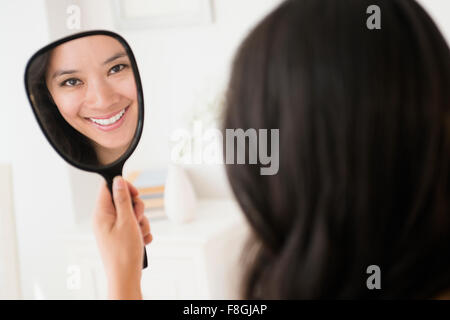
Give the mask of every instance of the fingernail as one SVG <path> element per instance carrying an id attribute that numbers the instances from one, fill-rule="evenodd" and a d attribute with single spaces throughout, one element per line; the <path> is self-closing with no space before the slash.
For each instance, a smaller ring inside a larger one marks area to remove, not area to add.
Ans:
<path id="1" fill-rule="evenodd" d="M 124 184 L 123 180 L 121 176 L 116 176 L 113 181 L 113 186 L 114 190 L 120 190 L 124 189 Z"/>

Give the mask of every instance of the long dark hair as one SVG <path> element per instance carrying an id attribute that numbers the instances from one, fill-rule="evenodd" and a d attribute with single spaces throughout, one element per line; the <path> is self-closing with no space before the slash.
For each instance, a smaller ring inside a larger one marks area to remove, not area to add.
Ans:
<path id="1" fill-rule="evenodd" d="M 430 298 L 450 287 L 450 52 L 447 44 L 432 20 L 416 2 L 411 0 L 293 0 L 284 2 L 256 26 L 241 45 L 235 58 L 227 95 L 224 128 L 279 129 L 279 172 L 275 175 L 260 175 L 260 165 L 244 165 L 228 164 L 226 168 L 232 189 L 252 229 L 252 236 L 245 252 L 247 267 L 242 291 L 244 298 Z M 369 30 L 366 25 L 367 7 L 377 4 L 381 10 L 381 29 Z M 365 272 L 370 265 L 378 265 L 381 271 L 381 290 L 369 290 L 366 283 L 370 275 Z"/>
<path id="2" fill-rule="evenodd" d="M 51 51 L 48 51 L 36 57 L 30 65 L 28 72 L 28 86 L 31 97 L 32 104 L 43 127 L 49 137 L 61 152 L 69 158 L 78 163 L 85 165 L 99 165 L 98 158 L 90 140 L 71 126 L 63 117 L 56 106 L 46 85 L 46 74 L 49 62 Z"/>

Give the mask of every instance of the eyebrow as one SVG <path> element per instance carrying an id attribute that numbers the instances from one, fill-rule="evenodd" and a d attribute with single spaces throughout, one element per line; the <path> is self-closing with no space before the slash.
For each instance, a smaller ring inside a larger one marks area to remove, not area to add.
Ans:
<path id="1" fill-rule="evenodd" d="M 58 70 L 54 72 L 52 76 L 52 80 L 53 79 L 57 77 L 60 76 L 67 74 L 72 74 L 78 72 L 78 70 Z"/>
<path id="2" fill-rule="evenodd" d="M 105 65 L 117 59 L 128 55 L 127 54 L 126 52 L 120 52 L 118 53 L 117 53 L 109 58 L 103 62 L 103 65 Z"/>
<path id="3" fill-rule="evenodd" d="M 126 52 L 121 52 L 114 54 L 114 55 L 107 59 L 103 62 L 103 65 L 105 65 L 117 59 L 128 55 L 127 54 Z M 79 71 L 77 70 L 57 70 L 57 71 L 53 73 L 52 78 L 53 79 L 59 76 L 65 75 L 68 74 L 73 74 Z"/>

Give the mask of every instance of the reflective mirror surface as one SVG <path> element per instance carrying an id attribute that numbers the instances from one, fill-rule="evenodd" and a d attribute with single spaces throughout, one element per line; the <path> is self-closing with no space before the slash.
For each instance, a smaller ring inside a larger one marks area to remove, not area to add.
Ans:
<path id="1" fill-rule="evenodd" d="M 26 72 L 26 81 L 27 91 L 37 119 L 50 142 L 61 155 L 77 166 L 102 167 L 112 164 L 130 151 L 135 137 L 138 135 L 138 121 L 143 112 L 137 86 L 137 69 L 130 49 L 115 37 L 107 34 L 90 34 L 48 46 L 37 53 L 29 62 Z"/>

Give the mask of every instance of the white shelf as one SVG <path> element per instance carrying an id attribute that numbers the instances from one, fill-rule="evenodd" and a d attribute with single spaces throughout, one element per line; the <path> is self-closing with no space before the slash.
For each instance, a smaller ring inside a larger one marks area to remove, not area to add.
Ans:
<path id="1" fill-rule="evenodd" d="M 191 222 L 184 224 L 175 224 L 167 219 L 150 221 L 152 234 L 154 235 L 154 243 L 161 241 L 175 243 L 182 242 L 197 243 L 203 243 L 218 234 L 225 232 L 229 229 L 234 227 L 238 223 L 243 223 L 243 217 L 238 207 L 233 201 L 227 200 L 203 200 L 199 202 L 196 213 L 196 218 Z"/>
<path id="2" fill-rule="evenodd" d="M 240 268 L 238 261 L 247 231 L 245 220 L 237 204 L 230 200 L 201 200 L 198 204 L 195 220 L 185 224 L 176 224 L 167 219 L 150 220 L 152 234 L 154 238 L 151 244 L 147 245 L 147 251 L 149 267 L 143 271 L 142 286 L 144 299 L 237 299 L 237 286 L 240 281 Z M 71 264 L 82 266 L 83 290 L 79 290 L 74 298 L 93 299 L 106 297 L 106 283 L 103 270 L 90 221 L 85 221 L 76 228 L 66 232 L 64 237 L 68 243 L 68 258 Z"/>

